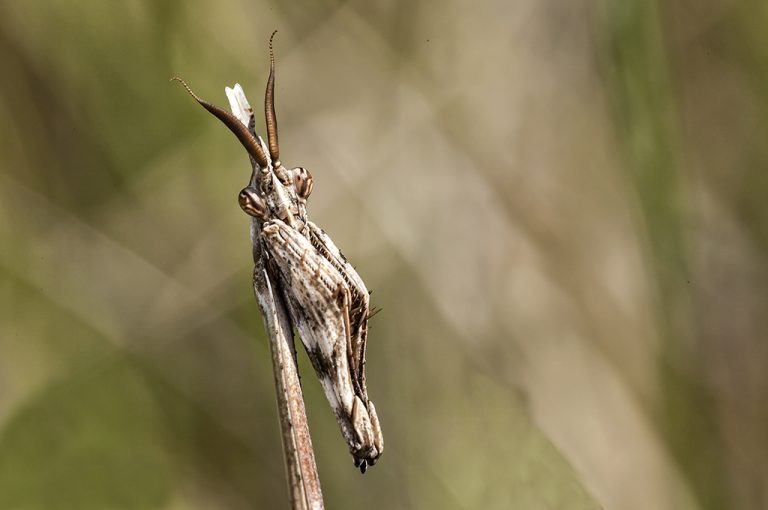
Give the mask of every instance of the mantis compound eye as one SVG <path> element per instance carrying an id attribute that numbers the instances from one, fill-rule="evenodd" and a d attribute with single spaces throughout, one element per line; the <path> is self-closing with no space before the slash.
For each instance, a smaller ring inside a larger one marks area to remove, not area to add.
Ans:
<path id="1" fill-rule="evenodd" d="M 260 197 L 255 189 L 249 186 L 240 191 L 238 198 L 239 205 L 244 212 L 249 215 L 263 220 L 266 219 L 267 213 L 267 208 L 264 200 Z"/>
<path id="2" fill-rule="evenodd" d="M 298 167 L 292 170 L 295 188 L 297 193 L 300 198 L 307 199 L 311 193 L 313 188 L 313 179 L 311 173 L 306 168 Z"/>

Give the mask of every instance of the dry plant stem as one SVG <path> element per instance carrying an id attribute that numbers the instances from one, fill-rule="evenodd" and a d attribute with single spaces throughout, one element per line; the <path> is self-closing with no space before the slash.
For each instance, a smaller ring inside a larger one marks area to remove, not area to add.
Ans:
<path id="1" fill-rule="evenodd" d="M 324 508 L 320 484 L 310 435 L 299 377 L 292 331 L 286 307 L 276 286 L 280 284 L 278 279 L 271 275 L 262 258 L 258 241 L 254 241 L 253 248 L 255 265 L 253 283 L 256 296 L 263 316 L 272 356 L 282 443 L 291 504 L 291 509 L 316 510 Z"/>

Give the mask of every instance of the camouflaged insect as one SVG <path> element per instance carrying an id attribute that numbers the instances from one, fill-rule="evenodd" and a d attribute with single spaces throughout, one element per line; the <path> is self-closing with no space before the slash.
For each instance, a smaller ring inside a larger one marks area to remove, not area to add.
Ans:
<path id="1" fill-rule="evenodd" d="M 367 467 L 375 464 L 383 450 L 383 438 L 374 405 L 367 396 L 365 376 L 365 351 L 370 313 L 369 294 L 361 278 L 324 231 L 307 219 L 306 202 L 312 190 L 313 180 L 309 171 L 302 167 L 287 169 L 279 159 L 277 124 L 274 106 L 274 58 L 270 39 L 270 71 L 265 96 L 265 111 L 268 145 L 255 133 L 255 118 L 240 85 L 225 89 L 233 114 L 198 97 L 181 79 L 177 78 L 200 105 L 222 121 L 237 137 L 250 155 L 253 169 L 249 185 L 241 191 L 238 198 L 241 208 L 254 219 L 253 235 L 271 272 L 278 276 L 291 321 L 303 343 L 357 466 L 364 473 Z"/>

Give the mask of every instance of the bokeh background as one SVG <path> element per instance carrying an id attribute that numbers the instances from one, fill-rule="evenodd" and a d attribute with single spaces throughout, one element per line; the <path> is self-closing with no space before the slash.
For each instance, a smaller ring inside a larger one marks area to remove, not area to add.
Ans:
<path id="1" fill-rule="evenodd" d="M 311 217 L 331 234 L 364 277 L 381 312 L 372 322 L 367 361 L 369 388 L 384 427 L 387 453 L 365 477 L 357 473 L 303 351 L 299 360 L 327 508 L 718 509 L 768 509 L 768 123 L 768 4 L 760 0 L 604 0 L 223 2 L 54 0 L 0 3 L 0 509 L 218 509 L 281 508 L 287 505 L 269 353 L 252 290 L 248 220 L 235 201 L 250 172 L 247 156 L 230 133 L 168 78 L 182 75 L 202 97 L 226 106 L 223 87 L 240 81 L 254 105 L 260 105 L 267 73 L 267 37 L 277 27 L 277 103 L 283 160 L 312 169 L 317 183 L 309 204 Z"/>

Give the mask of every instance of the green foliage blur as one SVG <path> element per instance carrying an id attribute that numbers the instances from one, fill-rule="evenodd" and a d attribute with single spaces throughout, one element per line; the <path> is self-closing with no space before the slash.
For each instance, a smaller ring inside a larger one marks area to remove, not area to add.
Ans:
<path id="1" fill-rule="evenodd" d="M 298 357 L 327 508 L 703 509 L 768 509 L 768 43 L 768 3 L 757 1 L 540 0 L 467 2 L 179 2 L 15 1 L 0 4 L 0 510 L 286 508 L 287 501 L 269 352 L 251 285 L 249 222 L 235 201 L 250 172 L 247 156 L 230 133 L 168 79 L 179 74 L 201 97 L 225 106 L 224 87 L 240 82 L 258 111 L 267 77 L 269 34 L 277 28 L 277 102 L 282 158 L 288 166 L 308 166 L 316 179 L 309 215 L 332 236 L 365 279 L 381 312 L 372 320 L 367 363 L 369 390 L 382 422 L 386 446 L 382 460 L 363 477 L 356 470 L 302 348 Z"/>

